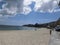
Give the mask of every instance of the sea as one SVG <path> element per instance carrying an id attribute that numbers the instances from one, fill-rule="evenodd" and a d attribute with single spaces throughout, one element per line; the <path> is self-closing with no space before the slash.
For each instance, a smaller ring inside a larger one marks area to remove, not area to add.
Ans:
<path id="1" fill-rule="evenodd" d="M 37 30 L 39 28 L 32 27 L 28 27 L 20 26 L 8 27 L 7 27 L 3 26 L 5 27 L 0 27 L 0 30 Z"/>

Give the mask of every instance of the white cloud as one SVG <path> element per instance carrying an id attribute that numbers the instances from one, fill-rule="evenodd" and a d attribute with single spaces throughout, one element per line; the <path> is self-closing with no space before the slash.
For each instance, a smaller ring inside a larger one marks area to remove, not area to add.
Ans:
<path id="1" fill-rule="evenodd" d="M 3 15 L 8 16 L 6 15 L 10 16 L 14 16 L 14 15 L 22 13 L 26 15 L 30 13 L 32 10 L 29 5 L 33 2 L 35 2 L 35 4 L 33 8 L 34 11 L 39 12 L 43 12 L 41 13 L 46 12 L 50 12 L 48 13 L 56 12 L 60 11 L 60 9 L 55 9 L 58 7 L 58 3 L 60 0 L 0 0 L 5 2 L 6 2 L 6 3 L 2 5 L 2 9 L 0 9 L 0 15 Z"/>
<path id="2" fill-rule="evenodd" d="M 24 6 L 30 5 L 32 2 L 32 0 L 24 0 L 24 4 L 23 2 Z"/>
<path id="3" fill-rule="evenodd" d="M 6 3 L 2 5 L 2 9 L 0 9 L 0 14 L 3 15 L 12 15 L 12 16 L 22 12 L 23 10 L 23 0 L 3 0 L 3 2 L 7 2 Z"/>
<path id="4" fill-rule="evenodd" d="M 34 6 L 33 10 L 37 12 L 43 12 L 41 13 L 46 12 L 50 12 L 48 13 L 56 12 L 58 10 L 54 10 L 58 7 L 58 3 L 60 0 L 24 0 L 24 7 L 25 5 L 27 9 L 27 5 L 28 6 L 33 2 L 35 2 L 35 6 Z M 30 9 L 30 8 L 29 7 L 29 9 Z M 27 12 L 27 14 L 28 14 L 28 13 Z"/>
<path id="5" fill-rule="evenodd" d="M 23 10 L 23 14 L 27 15 L 28 14 L 32 11 L 30 7 L 24 7 Z"/>
<path id="6" fill-rule="evenodd" d="M 47 3 L 51 1 L 52 0 L 41 0 L 45 3 Z"/>
<path id="7" fill-rule="evenodd" d="M 6 3 L 2 5 L 2 9 L 0 9 L 0 14 L 5 16 L 9 15 L 7 16 L 11 16 L 22 13 L 23 11 L 23 14 L 27 14 L 26 15 L 31 12 L 31 8 L 27 5 L 30 5 L 31 4 L 31 0 L 3 0 L 5 3 L 6 1 Z"/>
<path id="8" fill-rule="evenodd" d="M 60 9 L 58 9 L 56 10 L 55 8 L 54 12 L 59 12 L 60 10 Z"/>
<path id="9" fill-rule="evenodd" d="M 36 2 L 34 9 L 36 11 L 42 12 L 40 11 L 42 10 L 44 12 L 53 12 L 54 9 L 58 7 L 58 1 L 60 0 L 40 0 L 42 1 L 38 0 L 38 2 Z"/>

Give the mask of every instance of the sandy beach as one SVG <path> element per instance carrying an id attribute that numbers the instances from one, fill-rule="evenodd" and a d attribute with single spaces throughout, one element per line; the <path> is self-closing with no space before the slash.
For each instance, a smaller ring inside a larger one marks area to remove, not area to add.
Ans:
<path id="1" fill-rule="evenodd" d="M 50 29 L 42 28 L 41 29 L 37 29 L 37 31 L 33 30 L 17 30 L 5 31 L 0 31 L 0 45 L 48 45 L 50 37 L 49 30 Z"/>

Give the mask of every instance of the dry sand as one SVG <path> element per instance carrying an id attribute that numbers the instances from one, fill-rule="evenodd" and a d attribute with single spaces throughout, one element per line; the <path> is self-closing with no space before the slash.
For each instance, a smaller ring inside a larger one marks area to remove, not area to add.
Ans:
<path id="1" fill-rule="evenodd" d="M 48 45 L 49 41 L 50 34 L 49 33 L 49 29 L 43 28 L 39 29 L 37 31 L 33 30 L 18 30 L 6 31 L 0 31 L 0 45 Z"/>

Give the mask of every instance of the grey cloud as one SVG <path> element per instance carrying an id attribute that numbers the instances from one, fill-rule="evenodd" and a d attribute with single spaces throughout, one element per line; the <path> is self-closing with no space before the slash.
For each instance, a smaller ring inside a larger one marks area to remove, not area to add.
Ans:
<path id="1" fill-rule="evenodd" d="M 37 0 L 37 1 L 36 0 L 1 0 L 7 3 L 2 5 L 2 9 L 0 9 L 0 15 L 4 15 L 4 16 L 7 16 L 8 15 L 8 16 L 15 16 L 16 14 L 19 14 L 22 13 L 27 15 L 28 13 L 30 13 L 32 10 L 31 7 L 29 6 L 31 2 L 35 2 L 35 6 L 33 8 L 34 11 L 38 11 L 38 12 L 49 12 L 50 13 L 50 12 L 57 12 L 57 9 L 56 9 L 58 7 L 58 3 L 60 0 L 50 0 L 49 2 L 46 0 L 46 1 L 44 0 L 42 1 L 42 0 Z M 45 1 L 45 4 L 44 1 Z M 29 1 L 27 2 L 27 1 Z M 47 1 L 47 3 L 46 2 Z M 25 4 L 25 3 L 27 3 Z M 55 2 L 54 1 L 55 1 Z M 56 9 L 56 10 L 55 9 Z M 59 11 L 59 10 L 58 11 Z"/>
<path id="2" fill-rule="evenodd" d="M 2 0 L 7 3 L 2 5 L 2 9 L 0 9 L 0 14 L 5 15 L 14 15 L 22 12 L 23 10 L 23 0 Z"/>

